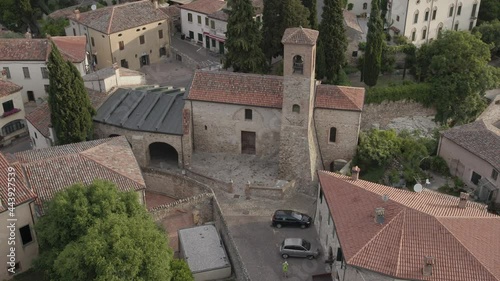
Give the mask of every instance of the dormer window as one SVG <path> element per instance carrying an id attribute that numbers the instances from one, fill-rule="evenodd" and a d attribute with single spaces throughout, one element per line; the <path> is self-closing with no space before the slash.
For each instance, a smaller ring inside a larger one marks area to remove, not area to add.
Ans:
<path id="1" fill-rule="evenodd" d="M 299 55 L 295 55 L 293 59 L 293 73 L 303 74 L 303 60 L 301 56 Z"/>

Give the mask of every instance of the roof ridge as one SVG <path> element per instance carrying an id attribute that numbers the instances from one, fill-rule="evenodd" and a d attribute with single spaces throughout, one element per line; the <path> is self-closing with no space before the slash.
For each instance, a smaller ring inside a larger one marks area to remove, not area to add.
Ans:
<path id="1" fill-rule="evenodd" d="M 401 213 L 404 213 L 405 208 L 404 208 L 391 219 L 388 223 L 384 225 L 384 227 L 377 232 L 370 240 L 366 242 L 362 248 L 361 248 L 347 261 L 345 262 L 349 262 L 358 256 L 363 250 L 364 249 L 370 245 L 376 238 L 382 234 L 386 228 L 399 217 L 401 216 Z M 400 205 L 402 205 L 401 203 L 395 202 L 396 203 Z"/>
<path id="2" fill-rule="evenodd" d="M 469 255 L 471 255 L 488 273 L 496 279 L 500 280 L 492 271 L 484 264 L 483 264 L 469 248 L 463 244 L 461 240 L 455 235 L 453 231 L 452 231 L 437 217 L 434 218 L 440 223 L 440 225 L 443 227 L 447 230 L 449 234 L 453 236 L 454 240 L 458 242 L 463 248 L 465 248 Z"/>
<path id="3" fill-rule="evenodd" d="M 110 32 L 113 20 L 114 13 L 116 6 L 113 6 L 111 12 L 110 19 L 108 24 L 107 33 L 110 34 Z M 133 2 L 128 2 L 131 3 Z"/>
<path id="4" fill-rule="evenodd" d="M 404 216 L 401 229 L 401 234 L 399 244 L 399 248 L 397 261 L 396 266 L 396 273 L 397 275 L 400 269 L 400 264 L 402 252 L 402 248 L 403 242 L 405 236 L 403 234 L 405 229 L 406 219 L 406 208 L 403 208 L 402 212 L 404 213 Z"/>

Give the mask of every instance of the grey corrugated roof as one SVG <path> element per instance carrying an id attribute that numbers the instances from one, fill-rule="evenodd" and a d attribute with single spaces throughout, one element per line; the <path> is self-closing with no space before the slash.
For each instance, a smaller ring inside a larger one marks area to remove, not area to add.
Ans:
<path id="1" fill-rule="evenodd" d="M 183 135 L 182 124 L 182 112 L 184 105 L 183 95 L 185 90 L 183 88 L 161 87 L 160 88 L 140 89 L 119 89 L 113 93 L 99 109 L 94 119 L 95 121 L 132 130 L 162 133 L 179 135 Z"/>
<path id="2" fill-rule="evenodd" d="M 196 273 L 217 269 L 231 267 L 226 253 L 216 228 L 212 225 L 203 225 L 191 228 L 178 230 L 179 243 L 182 245 L 183 255 L 189 266 L 191 272 Z"/>

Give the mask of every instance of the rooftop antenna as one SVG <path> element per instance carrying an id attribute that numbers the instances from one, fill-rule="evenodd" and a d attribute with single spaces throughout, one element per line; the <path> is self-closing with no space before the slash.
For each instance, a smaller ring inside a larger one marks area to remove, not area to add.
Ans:
<path id="1" fill-rule="evenodd" d="M 421 193 L 423 189 L 423 186 L 419 183 L 418 183 L 414 185 L 414 188 L 413 188 L 416 193 Z"/>
<path id="2" fill-rule="evenodd" d="M 94 11 L 95 11 L 97 7 L 94 3 L 92 6 L 91 4 L 91 10 Z"/>

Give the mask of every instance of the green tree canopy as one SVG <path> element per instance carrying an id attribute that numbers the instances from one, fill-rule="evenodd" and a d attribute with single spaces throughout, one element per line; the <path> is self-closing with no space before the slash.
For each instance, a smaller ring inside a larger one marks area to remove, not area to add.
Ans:
<path id="1" fill-rule="evenodd" d="M 88 186 L 76 184 L 60 192 L 49 202 L 44 214 L 35 226 L 40 247 L 40 255 L 34 266 L 52 280 L 69 280 L 73 281 L 96 280 L 171 280 L 170 261 L 172 257 L 172 252 L 168 245 L 168 236 L 158 228 L 139 201 L 135 192 L 119 192 L 115 185 L 109 182 L 97 181 Z"/>
<path id="2" fill-rule="evenodd" d="M 375 164 L 376 165 L 385 165 L 390 160 L 398 153 L 400 146 L 401 141 L 394 130 L 372 130 L 367 133 L 365 132 L 360 133 L 360 137 L 357 154 L 357 158 L 363 163 L 367 165 Z"/>
<path id="3" fill-rule="evenodd" d="M 93 129 L 92 116 L 95 115 L 95 110 L 92 106 L 80 74 L 74 65 L 70 62 L 64 60 L 56 46 L 52 43 L 52 50 L 49 56 L 48 64 L 49 76 L 49 105 L 51 112 L 51 123 L 55 131 L 57 144 L 65 144 L 79 142 L 87 140 L 91 138 Z"/>
<path id="4" fill-rule="evenodd" d="M 451 125 L 467 123 L 475 119 L 482 111 L 486 105 L 483 98 L 485 91 L 498 85 L 500 75 L 498 69 L 488 65 L 490 58 L 489 46 L 477 36 L 463 31 L 445 31 L 435 40 L 428 44 L 423 45 L 417 52 L 417 73 L 421 79 L 432 84 L 432 96 L 437 110 L 436 121 Z"/>
<path id="5" fill-rule="evenodd" d="M 319 29 L 319 40 L 321 43 L 324 59 L 324 63 L 320 64 L 319 67 L 324 67 L 325 69 L 318 68 L 316 75 L 318 79 L 324 79 L 318 75 L 321 75 L 323 71 L 328 81 L 332 83 L 338 82 L 339 75 L 346 61 L 345 54 L 347 47 L 347 39 L 344 26 L 342 9 L 340 0 L 325 0 L 323 10 L 321 23 Z M 321 56 L 317 56 L 318 60 L 322 57 Z"/>
<path id="6" fill-rule="evenodd" d="M 44 36 L 48 35 L 55 36 L 65 36 L 65 28 L 69 23 L 68 19 L 63 18 L 55 19 L 51 18 L 47 17 L 49 18 L 43 19 L 41 21 L 41 35 Z"/>
<path id="7" fill-rule="evenodd" d="M 483 22 L 487 22 L 492 21 L 496 19 L 500 20 L 500 1 L 496 0 L 481 0 L 478 15 L 478 23 L 479 25 L 483 23 Z"/>
<path id="8" fill-rule="evenodd" d="M 227 39 L 225 45 L 228 51 L 225 57 L 224 68 L 232 67 L 235 72 L 263 73 L 266 67 L 266 60 L 260 46 L 262 37 L 259 29 L 260 24 L 253 19 L 254 13 L 254 9 L 250 0 L 229 0 L 228 5 L 228 11 L 229 15 L 227 27 Z"/>
<path id="9" fill-rule="evenodd" d="M 366 85 L 371 86 L 375 86 L 377 82 L 380 73 L 383 47 L 385 35 L 383 29 L 383 23 L 382 19 L 380 15 L 379 0 L 372 0 L 371 5 L 371 9 L 370 18 L 368 22 L 368 28 L 366 50 L 363 60 L 363 69 L 362 73 L 363 79 Z"/>
<path id="10" fill-rule="evenodd" d="M 491 51 L 491 55 L 500 55 L 500 20 L 496 19 L 490 22 L 485 22 L 478 26 L 474 28 L 473 33 L 481 33 L 481 40 L 490 46 Z"/>
<path id="11" fill-rule="evenodd" d="M 303 6 L 307 8 L 309 11 L 309 28 L 317 30 L 318 28 L 317 9 L 317 1 L 315 0 L 302 0 L 302 2 Z"/>
<path id="12" fill-rule="evenodd" d="M 171 260 L 171 264 L 170 265 L 173 276 L 171 281 L 194 281 L 194 277 L 193 277 L 188 265 L 184 260 L 180 259 L 175 259 L 175 258 Z"/>

